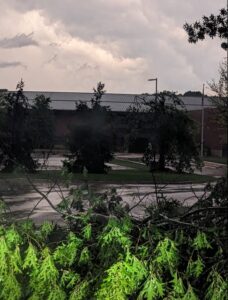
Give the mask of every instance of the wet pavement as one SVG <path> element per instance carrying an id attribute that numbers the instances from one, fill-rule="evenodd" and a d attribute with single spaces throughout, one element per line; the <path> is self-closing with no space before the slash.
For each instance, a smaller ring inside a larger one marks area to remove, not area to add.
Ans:
<path id="1" fill-rule="evenodd" d="M 21 219 L 32 218 L 37 224 L 47 220 L 60 222 L 61 218 L 57 212 L 53 210 L 46 200 L 41 197 L 29 184 L 24 185 L 24 183 L 17 180 L 17 185 L 8 185 L 8 189 L 4 189 L 4 180 L 0 180 L 0 194 L 13 214 L 16 219 Z M 139 203 L 131 212 L 134 216 L 140 217 L 144 216 L 145 208 L 156 202 L 155 186 L 152 184 L 126 184 L 122 185 L 118 184 L 108 184 L 96 183 L 89 186 L 95 192 L 104 192 L 113 188 L 115 188 L 118 195 L 122 197 L 124 205 L 128 204 L 130 208 Z M 201 197 L 204 193 L 205 184 L 170 184 L 166 185 L 161 185 L 157 186 L 157 192 L 162 193 L 166 197 L 176 199 L 187 206 L 191 205 L 196 202 L 198 197 Z M 46 183 L 43 181 L 37 181 L 35 184 L 37 189 L 48 196 L 48 198 L 55 207 L 64 197 L 68 195 L 70 189 L 63 186 L 55 186 L 50 192 L 50 184 Z M 201 174 L 217 176 L 219 177 L 224 175 L 227 167 L 221 164 L 209 163 L 206 162 Z M 49 169 L 59 169 L 62 164 L 64 157 L 56 156 L 49 157 L 46 167 Z M 117 169 L 126 169 L 125 167 L 114 165 L 112 163 L 112 168 Z M 124 159 L 123 155 L 118 158 Z M 130 156 L 134 158 L 139 156 Z"/>
<path id="2" fill-rule="evenodd" d="M 18 191 L 16 195 L 8 194 L 3 195 L 3 199 L 16 219 L 23 219 L 32 218 L 37 223 L 41 223 L 45 220 L 56 221 L 60 221 L 61 218 L 57 212 L 53 210 L 46 200 L 31 188 L 32 189 Z M 124 205 L 128 204 L 130 208 L 138 203 L 140 204 L 131 211 L 132 215 L 141 218 L 144 214 L 145 208 L 154 203 L 156 203 L 156 194 L 154 185 L 148 184 L 139 185 L 133 184 L 120 185 L 114 184 L 105 185 L 103 184 L 91 184 L 90 187 L 92 191 L 102 193 L 113 188 L 115 188 L 118 195 L 122 197 Z M 172 184 L 167 185 L 158 185 L 157 188 L 158 196 L 162 193 L 166 197 L 176 199 L 188 207 L 197 201 L 197 197 L 203 196 L 205 184 L 196 184 L 192 185 L 186 184 Z M 61 202 L 63 198 L 68 195 L 69 189 L 62 187 L 55 187 L 49 193 L 50 186 L 46 184 L 36 185 L 36 186 L 42 193 L 47 194 L 48 198 L 54 206 Z M 73 187 L 77 189 L 77 186 Z"/>

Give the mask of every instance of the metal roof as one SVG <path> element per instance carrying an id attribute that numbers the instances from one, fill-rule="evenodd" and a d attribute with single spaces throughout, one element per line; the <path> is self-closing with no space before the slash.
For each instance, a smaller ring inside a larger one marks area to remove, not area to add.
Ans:
<path id="1" fill-rule="evenodd" d="M 51 108 L 57 110 L 74 110 L 76 106 L 75 105 L 75 101 L 81 101 L 86 102 L 89 104 L 92 97 L 93 97 L 93 93 L 68 92 L 51 92 L 43 91 L 45 92 L 37 91 L 24 91 L 25 94 L 31 103 L 35 98 L 36 96 L 42 94 L 46 97 L 50 97 L 51 101 Z M 112 111 L 125 111 L 130 105 L 134 103 L 135 97 L 140 95 L 132 94 L 121 94 L 107 93 L 102 96 L 101 103 L 105 106 L 109 106 Z M 200 110 L 202 106 L 202 97 L 193 97 L 179 96 L 186 105 L 187 110 Z M 206 108 L 213 107 L 208 97 L 204 97 L 204 107 Z"/>

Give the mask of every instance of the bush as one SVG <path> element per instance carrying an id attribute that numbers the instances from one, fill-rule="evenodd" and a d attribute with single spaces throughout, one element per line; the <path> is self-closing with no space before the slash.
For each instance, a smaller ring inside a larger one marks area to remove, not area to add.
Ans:
<path id="1" fill-rule="evenodd" d="M 70 172 L 83 172 L 84 166 L 89 173 L 107 173 L 108 168 L 104 163 L 110 161 L 113 157 L 110 145 L 109 137 L 105 129 L 97 128 L 96 125 L 88 124 L 83 124 L 85 125 L 78 126 L 71 131 L 71 134 L 68 140 L 68 146 L 71 153 L 71 159 L 64 162 L 64 164 Z"/>

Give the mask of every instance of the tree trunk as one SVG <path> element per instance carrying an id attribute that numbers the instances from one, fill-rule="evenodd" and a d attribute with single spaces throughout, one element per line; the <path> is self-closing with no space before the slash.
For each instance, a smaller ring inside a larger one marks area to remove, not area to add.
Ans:
<path id="1" fill-rule="evenodd" d="M 159 170 L 164 171 L 165 169 L 165 156 L 164 151 L 161 150 L 159 156 Z"/>

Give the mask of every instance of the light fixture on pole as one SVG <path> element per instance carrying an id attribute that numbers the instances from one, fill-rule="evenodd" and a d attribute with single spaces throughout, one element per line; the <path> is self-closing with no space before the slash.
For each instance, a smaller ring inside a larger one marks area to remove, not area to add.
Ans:
<path id="1" fill-rule="evenodd" d="M 155 88 L 156 92 L 156 96 L 157 96 L 158 90 L 158 78 L 150 78 L 152 79 L 148 79 L 148 81 L 155 81 L 156 85 Z"/>

